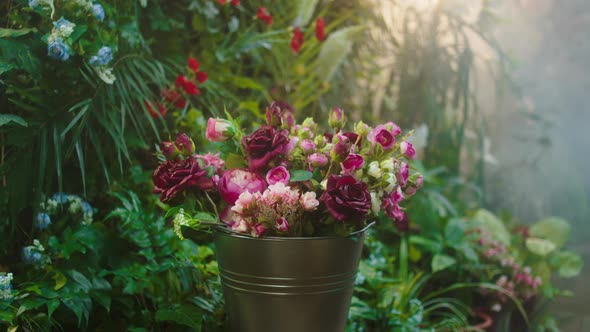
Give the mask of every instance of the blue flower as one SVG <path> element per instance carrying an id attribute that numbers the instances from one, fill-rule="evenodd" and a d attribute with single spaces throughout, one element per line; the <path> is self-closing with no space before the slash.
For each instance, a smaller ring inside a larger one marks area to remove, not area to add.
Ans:
<path id="1" fill-rule="evenodd" d="M 29 7 L 34 9 L 38 7 L 39 5 L 39 0 L 29 0 Z"/>
<path id="2" fill-rule="evenodd" d="M 92 9 L 94 17 L 98 20 L 101 21 L 103 21 L 105 17 L 105 12 L 103 7 L 99 4 L 94 4 Z"/>
<path id="3" fill-rule="evenodd" d="M 82 201 L 81 203 L 81 207 L 83 214 L 91 215 L 95 212 L 94 211 L 91 205 L 86 201 Z"/>
<path id="4" fill-rule="evenodd" d="M 111 48 L 107 46 L 103 46 L 98 52 L 97 55 L 101 64 L 103 65 L 107 65 L 112 59 L 113 57 Z"/>
<path id="5" fill-rule="evenodd" d="M 67 20 L 63 17 L 59 18 L 54 24 L 54 26 L 58 29 L 66 28 L 73 24 Z"/>
<path id="6" fill-rule="evenodd" d="M 89 61 L 89 64 L 93 66 L 96 66 L 100 64 L 99 62 L 99 58 L 96 56 L 92 56 Z"/>
<path id="7" fill-rule="evenodd" d="M 27 247 L 23 247 L 22 254 L 22 259 L 25 264 L 38 264 L 42 262 L 43 257 L 36 247 L 32 246 L 25 246 Z"/>
<path id="8" fill-rule="evenodd" d="M 69 47 L 65 44 L 61 38 L 58 38 L 54 41 L 49 43 L 48 46 L 48 55 L 56 60 L 65 61 L 69 59 L 70 53 Z"/>
<path id="9" fill-rule="evenodd" d="M 38 213 L 36 221 L 37 222 L 33 225 L 36 227 L 41 230 L 47 229 L 51 223 L 51 221 L 50 216 L 46 213 Z"/>
<path id="10" fill-rule="evenodd" d="M 63 204 L 67 202 L 68 200 L 68 195 L 65 193 L 61 192 L 57 192 L 52 196 L 52 200 L 56 201 L 59 204 Z"/>

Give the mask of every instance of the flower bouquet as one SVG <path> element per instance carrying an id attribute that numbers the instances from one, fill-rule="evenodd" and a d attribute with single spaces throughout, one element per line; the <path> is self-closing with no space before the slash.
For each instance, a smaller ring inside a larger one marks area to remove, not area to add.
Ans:
<path id="1" fill-rule="evenodd" d="M 419 173 L 411 174 L 408 161 L 415 157 L 415 151 L 398 126 L 391 122 L 372 128 L 362 122 L 355 123 L 351 132 L 346 130 L 346 116 L 339 107 L 329 112 L 329 131 L 320 135 L 319 126 L 309 117 L 300 124 L 295 123 L 293 107 L 283 102 L 273 102 L 266 110 L 266 123 L 248 135 L 228 113 L 228 119 L 210 118 L 207 122 L 202 152 L 197 152 L 195 142 L 185 134 L 179 134 L 174 142 L 168 141 L 160 144 L 162 162 L 152 175 L 156 193 L 160 194 L 161 201 L 172 206 L 166 215 L 173 216 L 176 233 L 182 238 L 182 227 L 200 228 L 213 226 L 215 230 L 215 248 L 231 329 L 238 331 L 344 331 L 356 273 L 362 249 L 365 230 L 371 219 L 381 214 L 388 216 L 402 229 L 407 229 L 407 218 L 400 203 L 420 189 L 423 179 Z M 264 308 L 264 314 L 253 315 L 253 308 Z"/>

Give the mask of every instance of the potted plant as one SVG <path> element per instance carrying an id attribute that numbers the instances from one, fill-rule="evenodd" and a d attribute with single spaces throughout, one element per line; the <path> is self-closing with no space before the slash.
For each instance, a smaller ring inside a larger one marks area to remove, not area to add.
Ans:
<path id="1" fill-rule="evenodd" d="M 228 114 L 227 119 L 209 118 L 198 152 L 194 141 L 185 134 L 179 134 L 174 142 L 168 141 L 160 143 L 160 164 L 153 174 L 155 189 L 162 202 L 170 205 L 167 216 L 173 216 L 175 231 L 182 238 L 182 225 L 197 229 L 205 227 L 214 228 L 216 252 L 231 330 L 244 331 L 344 331 L 355 277 L 363 245 L 364 233 L 373 218 L 382 214 L 401 224 L 408 222 L 400 202 L 414 194 L 422 186 L 422 176 L 417 173 L 411 174 L 408 162 L 415 157 L 415 151 L 398 126 L 390 122 L 372 128 L 362 122 L 355 123 L 347 132 L 345 113 L 339 108 L 331 109 L 328 119 L 330 131 L 322 134 L 313 119 L 308 118 L 300 124 L 295 123 L 293 109 L 288 103 L 275 101 L 266 110 L 266 123 L 249 134 L 245 134 L 239 123 Z"/>

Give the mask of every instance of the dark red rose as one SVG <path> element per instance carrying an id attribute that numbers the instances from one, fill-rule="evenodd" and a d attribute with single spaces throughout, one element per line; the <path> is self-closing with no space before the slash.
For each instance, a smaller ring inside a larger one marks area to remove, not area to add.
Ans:
<path id="1" fill-rule="evenodd" d="M 272 167 L 275 166 L 275 162 L 282 160 L 285 156 L 287 151 L 287 146 L 289 142 L 288 134 L 288 130 L 277 130 L 270 126 L 262 126 L 252 134 L 244 137 L 242 141 L 243 146 L 246 152 L 250 170 L 254 171 Z"/>
<path id="2" fill-rule="evenodd" d="M 289 128 L 293 126 L 294 122 L 294 118 L 293 113 L 294 113 L 294 109 L 291 105 L 286 102 L 282 101 L 273 101 L 270 105 L 266 110 L 266 114 L 267 124 L 276 128 Z"/>
<path id="3" fill-rule="evenodd" d="M 343 176 L 331 175 L 327 181 L 327 188 L 320 198 L 320 201 L 324 203 L 332 216 L 339 221 L 344 221 L 348 220 L 361 222 L 367 214 L 371 206 L 371 197 L 366 183 L 357 180 L 353 177 L 348 175 Z"/>
<path id="4" fill-rule="evenodd" d="M 198 161 L 192 157 L 185 160 L 180 160 L 166 161 L 159 166 L 154 172 L 152 177 L 155 185 L 154 192 L 160 194 L 160 201 L 166 202 L 176 197 L 179 193 L 192 188 L 208 191 L 214 190 L 216 187 L 214 182 L 211 178 L 207 176 L 207 171 L 200 168 Z"/>

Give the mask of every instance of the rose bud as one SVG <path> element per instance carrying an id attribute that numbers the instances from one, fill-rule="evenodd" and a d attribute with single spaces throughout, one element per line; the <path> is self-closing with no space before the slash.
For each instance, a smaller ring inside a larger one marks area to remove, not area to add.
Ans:
<path id="1" fill-rule="evenodd" d="M 287 232 L 289 228 L 289 224 L 286 218 L 282 217 L 276 221 L 276 225 L 275 226 L 278 232 Z"/>
<path id="2" fill-rule="evenodd" d="M 277 128 L 282 128 L 284 129 L 292 127 L 294 123 L 294 119 L 293 112 L 294 114 L 294 109 L 291 105 L 286 102 L 282 101 L 273 101 L 270 105 L 266 110 L 266 119 L 268 125 Z"/>
<path id="3" fill-rule="evenodd" d="M 312 191 L 308 192 L 307 192 L 300 197 L 300 202 L 302 206 L 305 211 L 310 211 L 314 210 L 319 206 L 319 202 L 316 198 L 316 193 Z"/>
<path id="4" fill-rule="evenodd" d="M 370 133 L 371 129 L 368 125 L 361 121 L 358 121 L 354 126 L 354 132 L 358 135 L 362 137 L 365 137 Z"/>
<path id="5" fill-rule="evenodd" d="M 160 149 L 165 157 L 170 160 L 176 158 L 180 153 L 176 146 L 173 142 L 168 141 L 164 141 L 159 144 Z"/>
<path id="6" fill-rule="evenodd" d="M 357 180 L 353 177 L 349 175 L 340 176 L 332 175 L 328 178 L 326 190 L 322 195 L 320 199 L 326 206 L 332 217 L 338 221 L 343 221 L 348 220 L 358 222 L 362 222 L 368 213 L 371 207 L 371 197 L 366 183 Z"/>
<path id="7" fill-rule="evenodd" d="M 402 153 L 412 160 L 415 159 L 416 155 L 416 152 L 411 143 L 406 141 L 404 141 L 400 143 L 400 149 Z"/>
<path id="8" fill-rule="evenodd" d="M 379 198 L 375 192 L 372 192 L 370 193 L 371 197 L 371 211 L 376 215 L 380 212 L 381 206 L 381 202 Z"/>
<path id="9" fill-rule="evenodd" d="M 289 171 L 283 166 L 278 166 L 268 171 L 266 175 L 266 180 L 269 185 L 272 185 L 276 183 L 282 183 L 286 185 L 289 183 L 290 177 Z"/>
<path id="10" fill-rule="evenodd" d="M 318 128 L 318 125 L 314 122 L 313 118 L 309 117 L 305 119 L 304 120 L 301 125 L 301 127 L 305 128 L 309 128 L 312 132 L 317 132 Z"/>
<path id="11" fill-rule="evenodd" d="M 313 140 L 316 147 L 316 149 L 320 149 L 324 147 L 325 147 L 328 142 L 328 141 L 325 136 L 321 135 L 317 135 Z"/>
<path id="12" fill-rule="evenodd" d="M 333 147 L 330 153 L 331 158 L 334 160 L 342 160 L 346 158 L 346 157 L 350 152 L 350 151 L 352 144 L 349 138 L 342 134 L 338 134 L 335 138 L 336 142 Z"/>
<path id="13" fill-rule="evenodd" d="M 215 142 L 220 142 L 225 141 L 230 138 L 234 136 L 235 132 L 235 129 L 230 121 L 223 119 L 213 118 L 209 118 L 207 124 L 206 132 L 205 135 L 208 140 Z"/>
<path id="14" fill-rule="evenodd" d="M 246 170 L 234 169 L 224 173 L 224 174 L 219 181 L 219 189 L 221 197 L 223 200 L 230 204 L 234 204 L 239 197 L 241 193 L 246 191 L 252 193 L 259 192 L 263 192 L 267 186 L 266 182 L 262 177 L 255 173 L 250 172 Z"/>
<path id="15" fill-rule="evenodd" d="M 379 125 L 372 130 L 368 135 L 367 138 L 373 145 L 378 144 L 385 150 L 391 149 L 395 143 L 395 138 L 393 134 L 383 125 Z"/>
<path id="16" fill-rule="evenodd" d="M 387 122 L 385 125 L 386 128 L 395 136 L 401 134 L 401 128 L 396 124 L 392 122 Z"/>
<path id="17" fill-rule="evenodd" d="M 360 148 L 362 143 L 362 137 L 361 137 L 357 134 L 353 132 L 346 132 L 342 134 L 342 135 L 346 136 L 350 141 L 353 144 L 357 147 Z"/>
<path id="18" fill-rule="evenodd" d="M 357 170 L 362 169 L 364 166 L 365 162 L 364 158 L 360 155 L 350 153 L 346 158 L 341 164 L 341 165 L 343 172 L 350 173 Z"/>
<path id="19" fill-rule="evenodd" d="M 419 173 L 416 178 L 412 180 L 412 179 L 410 179 L 411 181 L 409 186 L 405 189 L 404 194 L 407 196 L 412 196 L 422 187 L 423 183 L 423 176 Z M 415 176 L 413 174 L 412 178 Z"/>
<path id="20" fill-rule="evenodd" d="M 346 118 L 342 109 L 338 107 L 334 107 L 329 114 L 328 123 L 331 128 L 337 131 L 344 127 L 344 125 L 346 122 Z"/>
<path id="21" fill-rule="evenodd" d="M 319 153 L 314 153 L 310 155 L 309 155 L 307 159 L 307 160 L 312 167 L 320 167 L 325 166 L 328 162 L 328 158 L 326 155 Z"/>
<path id="22" fill-rule="evenodd" d="M 316 148 L 316 146 L 313 141 L 309 139 L 306 139 L 302 141 L 301 142 L 299 145 L 302 150 L 304 154 L 309 154 L 314 152 Z"/>
<path id="23" fill-rule="evenodd" d="M 397 175 L 397 179 L 400 186 L 403 187 L 405 186 L 408 180 L 409 176 L 409 166 L 406 162 L 402 162 L 399 169 L 398 170 Z"/>
<path id="24" fill-rule="evenodd" d="M 177 135 L 175 142 L 176 146 L 180 152 L 181 153 L 187 156 L 188 156 L 192 155 L 196 148 L 194 143 L 192 139 L 186 134 L 185 133 L 181 133 Z"/>

